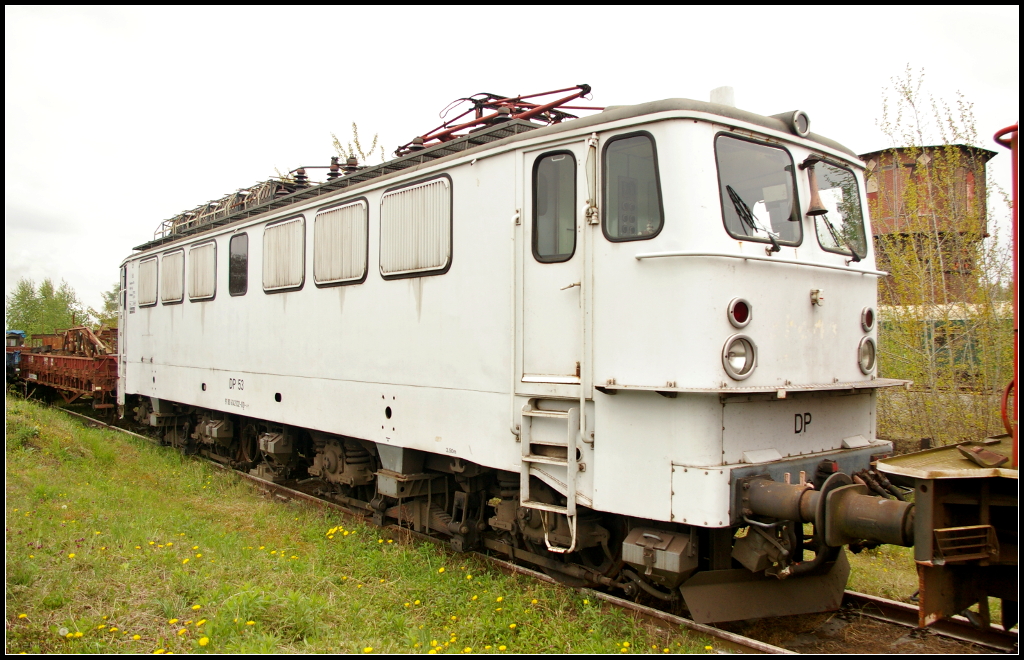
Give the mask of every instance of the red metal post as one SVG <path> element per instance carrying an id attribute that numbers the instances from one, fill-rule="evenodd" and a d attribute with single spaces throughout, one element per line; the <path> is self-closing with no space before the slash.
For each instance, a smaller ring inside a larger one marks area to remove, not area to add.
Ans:
<path id="1" fill-rule="evenodd" d="M 1014 348 L 1014 376 L 1004 393 L 1002 404 L 1002 416 L 1007 432 L 1011 434 L 1013 450 L 1012 462 L 1014 466 L 1018 466 L 1018 426 L 1019 418 L 1017 388 L 1019 380 L 1019 299 L 1018 262 L 1018 174 L 1019 140 L 1018 123 L 997 132 L 994 137 L 996 142 L 1012 151 L 1012 262 L 1013 276 L 1012 285 Z M 1008 402 L 1012 390 L 1013 408 L 1008 410 Z M 1010 413 L 1014 416 L 1013 421 L 1009 417 Z"/>

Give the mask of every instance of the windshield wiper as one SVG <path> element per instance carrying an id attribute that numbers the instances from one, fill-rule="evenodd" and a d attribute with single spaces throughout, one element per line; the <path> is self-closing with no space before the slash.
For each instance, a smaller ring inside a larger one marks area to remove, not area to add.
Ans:
<path id="1" fill-rule="evenodd" d="M 759 230 L 766 233 L 772 244 L 771 252 L 780 252 L 781 248 L 773 233 L 762 227 L 753 214 L 750 208 L 731 186 L 727 184 L 726 188 L 732 202 L 739 217 L 755 232 Z"/>
<path id="2" fill-rule="evenodd" d="M 837 245 L 843 244 L 850 252 L 852 262 L 859 262 L 862 258 L 853 247 L 851 242 L 848 239 L 840 238 L 838 232 L 832 223 L 828 219 L 827 213 L 820 216 L 824 221 L 831 236 Z"/>

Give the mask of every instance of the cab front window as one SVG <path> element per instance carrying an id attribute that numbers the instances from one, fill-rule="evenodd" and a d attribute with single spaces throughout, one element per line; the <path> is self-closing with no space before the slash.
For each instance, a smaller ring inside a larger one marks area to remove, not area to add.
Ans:
<path id="1" fill-rule="evenodd" d="M 795 190 L 794 165 L 789 152 L 782 148 L 719 134 L 715 144 L 723 218 L 726 230 L 734 238 L 780 245 L 799 245 L 802 240 L 802 224 Z"/>

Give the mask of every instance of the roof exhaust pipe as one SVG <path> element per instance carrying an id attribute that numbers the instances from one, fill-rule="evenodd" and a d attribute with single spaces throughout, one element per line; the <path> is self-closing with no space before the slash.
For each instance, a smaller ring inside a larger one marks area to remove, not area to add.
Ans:
<path id="1" fill-rule="evenodd" d="M 710 97 L 710 102 L 731 107 L 736 107 L 735 101 L 734 88 L 730 86 L 723 86 L 711 90 Z"/>

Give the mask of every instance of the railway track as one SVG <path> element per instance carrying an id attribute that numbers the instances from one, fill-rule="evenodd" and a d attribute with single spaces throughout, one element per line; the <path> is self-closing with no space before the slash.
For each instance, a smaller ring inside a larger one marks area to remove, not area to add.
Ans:
<path id="1" fill-rule="evenodd" d="M 996 626 L 981 631 L 961 616 L 943 620 L 923 631 L 917 628 L 918 608 L 897 601 L 846 590 L 840 615 L 847 620 L 856 617 L 911 630 L 898 640 L 924 640 L 930 637 L 937 637 L 967 645 L 959 651 L 1018 653 L 1018 632 L 1006 631 Z M 798 651 L 745 635 L 695 621 L 605 593 L 584 589 L 590 595 L 614 607 L 633 612 L 656 625 L 672 625 L 714 638 L 723 651 L 745 653 L 794 654 Z M 268 497 L 284 502 L 297 500 L 337 511 L 348 518 L 368 522 L 370 518 L 368 512 L 326 500 L 310 493 L 243 473 L 211 460 L 210 464 L 230 472 L 251 483 Z M 518 573 L 542 581 L 554 583 L 554 579 L 543 573 L 477 551 L 477 556 L 502 571 Z M 127 430 L 74 411 L 60 408 L 66 414 L 82 420 L 91 426 L 105 428 L 155 443 L 156 439 Z M 384 529 L 399 536 L 440 544 L 442 540 L 395 525 L 388 525 Z M 821 629 L 835 629 L 830 624 L 833 617 L 826 617 Z M 770 619 L 764 629 L 773 629 L 773 622 L 797 617 Z M 855 647 L 838 652 L 860 652 Z M 800 646 L 799 639 L 792 646 Z"/>

